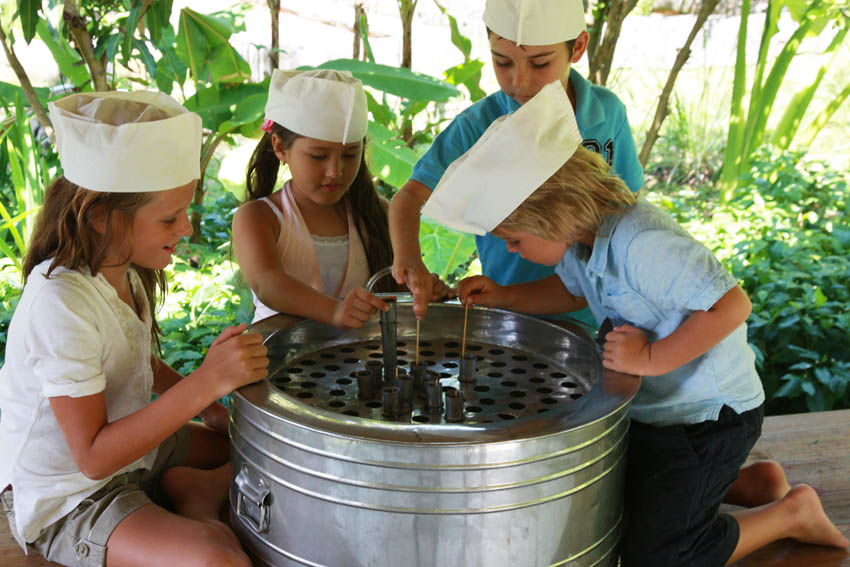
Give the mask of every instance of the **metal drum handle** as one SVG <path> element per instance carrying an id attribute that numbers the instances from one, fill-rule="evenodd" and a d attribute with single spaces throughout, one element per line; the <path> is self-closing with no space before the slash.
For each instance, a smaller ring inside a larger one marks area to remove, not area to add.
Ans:
<path id="1" fill-rule="evenodd" d="M 267 532 L 269 524 L 269 509 L 267 500 L 270 493 L 270 486 L 254 468 L 248 465 L 244 465 L 235 479 L 237 491 L 236 513 L 241 518 L 257 533 Z"/>
<path id="2" fill-rule="evenodd" d="M 379 270 L 373 275 L 370 278 L 365 285 L 365 289 L 371 293 L 374 286 L 378 281 L 392 272 L 392 266 L 388 266 Z"/>

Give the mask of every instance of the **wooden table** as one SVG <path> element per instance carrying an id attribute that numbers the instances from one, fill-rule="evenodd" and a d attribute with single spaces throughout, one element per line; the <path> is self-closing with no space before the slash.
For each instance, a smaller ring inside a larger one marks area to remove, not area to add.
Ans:
<path id="1" fill-rule="evenodd" d="M 763 435 L 752 452 L 752 459 L 774 459 L 782 464 L 792 485 L 804 482 L 816 488 L 821 497 L 825 511 L 846 537 L 850 537 L 850 410 L 769 417 L 765 420 Z M 850 567 L 850 553 L 839 549 L 803 544 L 788 540 L 772 544 L 736 563 L 737 567 Z M 36 555 L 25 556 L 12 538 L 5 518 L 0 518 L 0 567 L 30 567 L 55 565 Z"/>

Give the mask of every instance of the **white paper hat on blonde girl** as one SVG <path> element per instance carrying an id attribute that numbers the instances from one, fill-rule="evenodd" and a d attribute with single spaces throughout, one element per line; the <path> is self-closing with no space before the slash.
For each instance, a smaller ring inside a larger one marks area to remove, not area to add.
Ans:
<path id="1" fill-rule="evenodd" d="M 271 79 L 265 113 L 264 131 L 270 132 L 272 121 L 299 135 L 329 142 L 348 144 L 362 140 L 367 132 L 367 105 L 362 83 L 349 72 L 324 69 L 302 71 L 292 70 L 275 70 Z"/>
<path id="2" fill-rule="evenodd" d="M 487 0 L 483 18 L 488 29 L 494 33 L 519 45 L 549 45 L 576 39 L 586 29 L 584 17 L 584 8 L 582 0 Z"/>
<path id="3" fill-rule="evenodd" d="M 65 179 L 88 190 L 102 192 L 153 192 L 181 187 L 200 177 L 201 120 L 198 115 L 187 110 L 171 97 L 162 93 L 147 91 L 132 92 L 96 92 L 71 95 L 48 104 L 51 120 L 55 129 L 56 143 Z"/>
<path id="4" fill-rule="evenodd" d="M 482 235 L 493 230 L 529 196 L 557 171 L 573 154 L 582 141 L 571 104 L 560 81 L 553 81 L 542 88 L 539 93 L 511 114 L 502 116 L 491 124 L 481 137 L 466 153 L 450 164 L 423 208 L 422 214 L 456 230 Z"/>

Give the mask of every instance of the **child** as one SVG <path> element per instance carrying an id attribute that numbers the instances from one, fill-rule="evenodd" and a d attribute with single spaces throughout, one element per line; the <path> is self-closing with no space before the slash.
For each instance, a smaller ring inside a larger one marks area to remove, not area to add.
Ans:
<path id="1" fill-rule="evenodd" d="M 613 93 L 603 87 L 592 85 L 570 66 L 579 61 L 587 48 L 588 35 L 585 30 L 583 0 L 487 0 L 484 14 L 496 78 L 501 90 L 479 101 L 456 117 L 436 139 L 430 149 L 417 164 L 411 178 L 393 199 L 390 208 L 390 227 L 395 257 L 393 272 L 396 281 L 407 283 L 413 292 L 417 316 L 424 316 L 430 283 L 425 277 L 427 271 L 422 261 L 418 238 L 420 209 L 450 164 L 472 146 L 495 119 L 515 111 L 548 83 L 558 79 L 564 85 L 577 118 L 584 146 L 601 154 L 632 190 L 638 191 L 643 183 L 642 169 L 638 161 L 624 105 Z M 502 285 L 532 281 L 552 275 L 554 269 L 521 258 L 508 252 L 501 240 L 489 234 L 475 236 L 483 273 Z M 587 310 L 570 315 L 595 327 L 596 322 Z"/>
<path id="2" fill-rule="evenodd" d="M 463 302 L 535 313 L 570 311 L 589 304 L 597 319 L 611 318 L 616 326 L 606 337 L 602 362 L 605 368 L 645 377 L 631 405 L 631 424 L 626 479 L 625 528 L 621 559 L 624 566 L 726 565 L 773 541 L 789 537 L 805 542 L 844 547 L 849 543 L 825 515 L 814 489 L 802 484 L 790 490 L 784 478 L 742 476 L 742 481 L 763 492 L 750 503 L 760 506 L 728 515 L 717 511 L 761 431 L 764 396 L 746 337 L 746 320 L 752 306 L 743 291 L 707 249 L 695 241 L 665 213 L 633 195 L 598 155 L 583 148 L 571 107 L 557 83 L 552 83 L 513 115 L 493 124 L 471 150 L 449 168 L 422 212 L 453 226 L 480 234 L 489 231 L 506 241 L 507 249 L 535 262 L 555 266 L 555 275 L 533 282 L 501 287 L 486 276 L 471 277 L 459 283 L 458 294 Z M 758 485 L 776 480 L 773 488 Z"/>
<path id="3" fill-rule="evenodd" d="M 151 565 L 190 564 L 250 565 L 233 532 L 217 518 L 230 484 L 226 410 L 215 401 L 240 386 L 266 377 L 268 359 L 259 334 L 242 334 L 246 326 L 229 327 L 215 340 L 199 370 L 184 378 L 151 351 L 159 329 L 154 318 L 156 302 L 166 283 L 163 272 L 182 237 L 192 233 L 186 214 L 199 176 L 201 120 L 164 94 L 149 92 L 76 94 L 49 104 L 64 174 L 49 186 L 24 263 L 25 286 L 9 328 L 5 364 L 0 371 L 0 490 L 11 530 L 25 551 L 33 548 L 49 560 L 68 565 L 145 564 Z M 197 414 L 211 427 L 189 422 Z M 151 403 L 152 391 L 160 395 Z"/>
<path id="4" fill-rule="evenodd" d="M 364 156 L 367 127 L 366 97 L 361 83 L 349 73 L 330 70 L 300 71 L 275 70 L 271 80 L 262 137 L 248 166 L 246 203 L 237 210 L 233 222 L 234 250 L 241 269 L 254 294 L 255 322 L 281 311 L 319 321 L 344 329 L 361 327 L 377 309 L 388 310 L 386 303 L 362 287 L 372 274 L 392 263 L 385 202 L 377 195 Z M 279 191 L 273 191 L 281 162 L 287 164 L 292 177 Z M 435 296 L 446 295 L 446 286 L 440 282 L 433 285 Z"/>

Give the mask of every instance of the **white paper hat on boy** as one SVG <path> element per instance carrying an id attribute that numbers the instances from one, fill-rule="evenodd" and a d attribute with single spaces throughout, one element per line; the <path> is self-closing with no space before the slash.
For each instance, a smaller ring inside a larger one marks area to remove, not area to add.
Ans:
<path id="1" fill-rule="evenodd" d="M 265 113 L 266 118 L 297 134 L 325 141 L 348 144 L 362 140 L 367 131 L 367 105 L 362 83 L 349 72 L 323 69 L 305 71 L 289 70 L 275 70 L 271 79 Z"/>
<path id="2" fill-rule="evenodd" d="M 519 45 L 549 45 L 576 39 L 581 32 L 585 31 L 584 8 L 582 0 L 487 0 L 483 18 L 486 25 L 492 32 Z"/>
<path id="3" fill-rule="evenodd" d="M 170 96 L 157 92 L 139 91 L 135 92 L 99 92 L 76 94 L 49 103 L 49 110 L 56 136 L 56 144 L 65 178 L 86 189 L 103 192 L 148 192 L 166 190 L 182 186 L 200 177 L 201 119 L 197 114 L 188 111 Z"/>
<path id="4" fill-rule="evenodd" d="M 463 155 L 450 164 L 423 208 L 422 214 L 460 231 L 483 235 L 496 227 L 571 157 L 582 141 L 570 102 L 560 81 L 555 81 L 541 88 L 540 92 L 513 113 L 501 117 L 492 123 L 477 142 Z"/>

